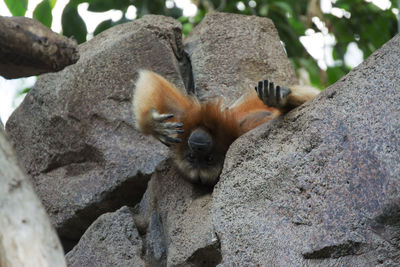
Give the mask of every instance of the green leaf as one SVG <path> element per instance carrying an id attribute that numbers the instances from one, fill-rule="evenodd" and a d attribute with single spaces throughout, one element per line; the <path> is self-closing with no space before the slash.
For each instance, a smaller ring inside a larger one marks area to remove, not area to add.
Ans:
<path id="1" fill-rule="evenodd" d="M 180 23 L 184 24 L 182 23 L 188 23 L 189 22 L 189 18 L 184 16 L 182 16 L 177 19 Z"/>
<path id="2" fill-rule="evenodd" d="M 174 6 L 174 7 L 169 9 L 165 9 L 165 15 L 168 16 L 172 17 L 176 19 L 182 16 L 183 14 L 183 10 Z"/>
<path id="3" fill-rule="evenodd" d="M 288 15 L 292 16 L 293 11 L 290 5 L 284 2 L 274 2 L 271 6 L 271 8 L 273 8 L 277 11 L 279 11 L 283 14 L 290 14 Z"/>
<path id="4" fill-rule="evenodd" d="M 13 16 L 24 16 L 27 10 L 28 2 L 28 0 L 4 0 L 9 10 Z"/>
<path id="5" fill-rule="evenodd" d="M 262 16 L 267 16 L 269 12 L 269 6 L 264 4 L 264 6 L 263 4 L 259 11 L 259 14 Z"/>
<path id="6" fill-rule="evenodd" d="M 33 13 L 33 17 L 37 20 L 42 23 L 46 26 L 50 28 L 51 28 L 52 20 L 52 15 L 51 11 L 52 11 L 51 5 L 49 0 L 43 0 L 42 2 L 37 5 Z"/>
<path id="7" fill-rule="evenodd" d="M 292 17 L 288 19 L 289 22 L 291 27 L 292 27 L 295 33 L 299 36 L 304 35 L 305 31 L 305 26 L 299 21 Z"/>
<path id="8" fill-rule="evenodd" d="M 29 87 L 21 89 L 18 91 L 16 96 L 21 96 L 25 94 L 29 93 L 29 92 L 33 87 L 34 86 L 30 87 Z"/>
<path id="9" fill-rule="evenodd" d="M 116 21 L 115 22 L 110 19 L 102 22 L 96 27 L 93 34 L 96 35 L 110 28 L 119 24 L 121 24 L 131 21 L 123 17 L 120 20 Z"/>
<path id="10" fill-rule="evenodd" d="M 68 4 L 76 8 L 78 5 L 84 2 L 92 2 L 92 0 L 70 0 Z"/>
<path id="11" fill-rule="evenodd" d="M 113 4 L 110 2 L 112 1 L 92 1 L 89 3 L 88 10 L 88 11 L 95 12 L 105 12 L 111 9 L 113 9 Z"/>
<path id="12" fill-rule="evenodd" d="M 308 59 L 304 58 L 300 58 L 298 61 L 299 65 L 299 67 L 302 67 L 306 69 L 309 74 L 310 80 L 312 85 L 316 87 L 321 88 L 321 82 L 320 78 L 321 74 L 320 71 L 321 71 L 317 64 L 313 59 L 309 58 Z"/>
<path id="13" fill-rule="evenodd" d="M 206 13 L 204 10 L 198 10 L 197 14 L 194 17 L 194 21 L 197 25 L 198 22 L 199 24 L 201 20 L 205 17 Z"/>
<path id="14" fill-rule="evenodd" d="M 57 1 L 58 0 L 49 0 L 50 5 L 51 9 L 53 9 Z"/>
<path id="15" fill-rule="evenodd" d="M 102 22 L 98 25 L 94 31 L 94 36 L 107 29 L 112 27 L 113 25 L 113 23 L 111 19 L 109 20 L 107 20 Z"/>
<path id="16" fill-rule="evenodd" d="M 124 10 L 129 7 L 131 1 L 127 0 L 106 0 L 108 1 L 102 0 L 89 0 L 88 3 L 89 1 L 88 11 L 97 12 L 104 12 L 108 11 L 112 9 Z"/>
<path id="17" fill-rule="evenodd" d="M 326 73 L 328 74 L 328 78 L 329 84 L 333 84 L 334 83 L 338 80 L 347 73 L 340 67 L 328 67 Z"/>
<path id="18" fill-rule="evenodd" d="M 63 35 L 69 37 L 73 36 L 77 41 L 78 43 L 82 43 L 86 41 L 87 29 L 85 23 L 78 13 L 76 5 L 70 3 L 68 4 L 67 4 L 63 11 L 62 18 L 62 23 Z"/>
<path id="19" fill-rule="evenodd" d="M 193 28 L 193 24 L 191 23 L 186 23 L 182 24 L 182 31 L 185 36 L 189 34 Z"/>

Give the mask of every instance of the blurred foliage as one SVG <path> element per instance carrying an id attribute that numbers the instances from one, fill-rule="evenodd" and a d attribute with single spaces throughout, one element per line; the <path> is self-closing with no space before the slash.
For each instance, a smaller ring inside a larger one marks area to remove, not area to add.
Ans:
<path id="1" fill-rule="evenodd" d="M 9 10 L 13 16 L 24 16 L 27 10 L 28 4 L 28 0 L 4 0 L 5 3 Z"/>
<path id="2" fill-rule="evenodd" d="M 52 23 L 52 10 L 55 4 L 56 4 L 56 0 L 43 0 L 42 2 L 37 5 L 33 13 L 33 17 L 37 20 L 41 22 L 45 25 L 50 28 Z"/>
<path id="3" fill-rule="evenodd" d="M 115 25 L 129 21 L 125 16 L 129 6 L 137 7 L 137 19 L 147 14 L 160 14 L 176 18 L 182 23 L 184 36 L 188 34 L 203 18 L 209 12 L 217 11 L 262 16 L 272 19 L 285 46 L 288 56 L 296 70 L 305 69 L 309 75 L 310 80 L 313 85 L 322 88 L 332 84 L 351 69 L 344 62 L 344 56 L 350 43 L 355 42 L 363 53 L 364 58 L 368 57 L 371 53 L 393 37 L 397 31 L 397 20 L 392 9 L 397 7 L 397 0 L 391 0 L 392 7 L 384 11 L 374 5 L 363 0 L 338 0 L 332 1 L 332 7 L 348 12 L 350 16 L 338 17 L 331 14 L 323 13 L 320 8 L 320 0 L 244 0 L 240 1 L 218 0 L 195 0 L 191 2 L 197 6 L 199 12 L 193 17 L 184 17 L 182 10 L 177 7 L 172 0 L 70 0 L 64 9 L 62 16 L 62 24 L 63 34 L 67 36 L 74 36 L 79 43 L 85 42 L 88 34 L 85 22 L 80 16 L 77 10 L 78 4 L 87 3 L 89 12 L 103 12 L 111 10 L 121 10 L 124 15 L 119 21 L 105 20 L 98 25 L 93 34 L 95 35 Z M 336 39 L 332 54 L 335 64 L 325 70 L 320 69 L 316 61 L 307 52 L 299 40 L 300 36 L 306 35 L 306 30 L 311 29 L 317 33 L 323 31 L 312 19 L 316 17 L 324 23 L 325 27 Z M 44 0 L 35 8 L 34 17 L 50 28 L 52 21 L 52 16 L 51 12 L 57 0 Z M 15 16 L 23 16 L 27 8 L 28 0 L 4 0 L 11 13 Z"/>

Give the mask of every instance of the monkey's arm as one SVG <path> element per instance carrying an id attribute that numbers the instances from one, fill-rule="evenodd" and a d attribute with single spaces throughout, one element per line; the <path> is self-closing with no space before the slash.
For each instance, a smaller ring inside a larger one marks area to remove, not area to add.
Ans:
<path id="1" fill-rule="evenodd" d="M 312 99 L 319 94 L 319 90 L 308 86 L 292 86 L 290 89 L 286 87 L 274 86 L 274 83 L 267 80 L 260 81 L 253 92 L 245 96 L 231 107 L 231 110 L 235 113 L 243 133 L 246 132 L 264 123 L 277 117 L 281 114 L 286 112 Z"/>
<path id="2" fill-rule="evenodd" d="M 181 140 L 177 136 L 178 134 L 183 132 L 182 127 L 183 125 L 179 121 L 180 116 L 193 105 L 195 101 L 182 93 L 169 82 L 159 75 L 153 72 L 145 70 L 141 70 L 139 74 L 133 98 L 133 109 L 136 120 L 136 126 L 142 133 L 152 135 L 168 146 L 174 143 L 179 143 Z"/>
<path id="3" fill-rule="evenodd" d="M 287 103 L 294 108 L 295 107 L 299 106 L 304 103 L 313 99 L 321 92 L 317 89 L 313 87 L 305 85 L 294 85 L 290 87 L 291 91 L 287 98 Z"/>
<path id="4" fill-rule="evenodd" d="M 288 87 L 274 86 L 274 83 L 267 80 L 259 81 L 258 85 L 255 89 L 259 98 L 268 106 L 278 108 L 282 112 L 286 112 L 312 99 L 319 94 L 320 91 L 314 87 L 302 85 L 294 85 L 289 88 Z"/>
<path id="5" fill-rule="evenodd" d="M 239 124 L 240 129 L 242 134 L 262 124 L 279 116 L 281 113 L 278 108 L 270 107 L 266 106 L 263 102 L 259 97 L 255 91 L 253 91 L 243 96 L 237 101 L 229 108 L 234 115 Z"/>

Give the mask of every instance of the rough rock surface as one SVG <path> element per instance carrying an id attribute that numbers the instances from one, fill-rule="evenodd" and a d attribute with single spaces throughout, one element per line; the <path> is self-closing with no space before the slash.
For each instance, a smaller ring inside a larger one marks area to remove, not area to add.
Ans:
<path id="1" fill-rule="evenodd" d="M 286 85 L 297 84 L 296 74 L 286 55 L 273 22 L 267 18 L 224 13 L 213 13 L 206 16 L 184 41 L 185 47 L 191 59 L 194 82 L 198 97 L 202 99 L 212 99 L 217 96 L 222 97 L 227 104 L 231 103 L 250 90 L 254 89 L 258 81 L 267 78 L 272 80 L 277 84 Z"/>
<path id="2" fill-rule="evenodd" d="M 150 181 L 147 191 L 138 208 L 137 225 L 143 225 L 141 231 L 147 231 L 145 246 L 145 258 L 154 266 L 214 266 L 221 261 L 221 256 L 219 250 L 219 242 L 217 237 L 214 232 L 210 214 L 211 194 L 211 188 L 203 187 L 199 185 L 193 185 L 182 178 L 174 169 L 171 161 L 168 160 L 161 165 Z"/>
<path id="3" fill-rule="evenodd" d="M 145 262 L 141 258 L 142 241 L 136 228 L 134 223 L 133 214 L 128 207 L 124 206 L 116 212 L 103 214 L 89 227 L 76 246 L 66 256 L 67 262 L 69 267 L 79 267 L 83 266 L 87 267 L 112 266 L 145 266 Z"/>
<path id="4" fill-rule="evenodd" d="M 56 74 L 48 74 L 41 76 L 22 104 L 12 115 L 6 125 L 7 131 L 23 164 L 33 179 L 36 189 L 61 237 L 75 240 L 79 238 L 94 219 L 105 212 L 114 210 L 124 205 L 133 205 L 139 201 L 146 187 L 149 177 L 158 163 L 165 158 L 166 150 L 163 145 L 156 142 L 151 138 L 144 137 L 135 130 L 131 109 L 131 98 L 136 72 L 139 68 L 149 68 L 161 74 L 182 88 L 188 83 L 189 77 L 187 61 L 183 49 L 181 37 L 181 25 L 173 19 L 159 16 L 146 16 L 140 20 L 117 26 L 97 36 L 80 47 L 80 61 Z"/>
<path id="5" fill-rule="evenodd" d="M 211 214 L 216 231 L 221 240 L 222 266 L 268 264 L 272 266 L 398 266 L 400 262 L 400 155 L 400 35 L 398 35 L 346 76 L 325 91 L 316 99 L 270 124 L 264 125 L 237 140 L 228 153 L 221 179 L 214 190 Z"/>

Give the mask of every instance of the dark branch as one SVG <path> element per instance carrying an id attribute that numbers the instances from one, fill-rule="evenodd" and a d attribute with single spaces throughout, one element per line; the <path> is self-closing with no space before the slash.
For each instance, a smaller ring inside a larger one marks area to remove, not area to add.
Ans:
<path id="1" fill-rule="evenodd" d="M 79 58 L 78 48 L 76 41 L 55 33 L 39 22 L 30 18 L 20 17 L 4 17 L 0 16 L 0 75 L 6 78 L 16 78 L 37 75 L 48 72 L 53 72 L 61 70 L 65 67 L 76 62 Z"/>

